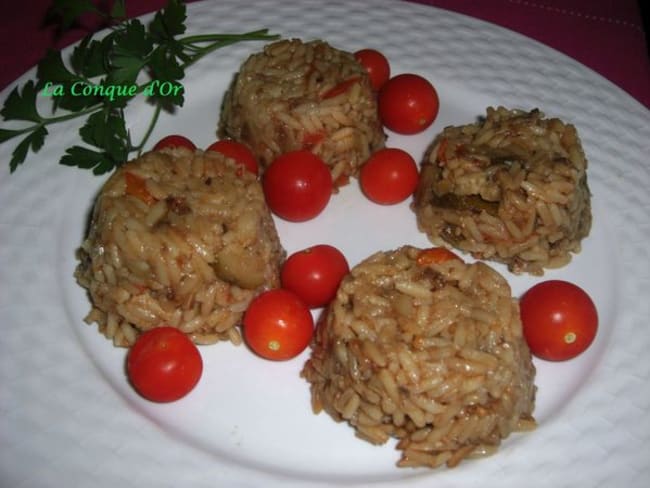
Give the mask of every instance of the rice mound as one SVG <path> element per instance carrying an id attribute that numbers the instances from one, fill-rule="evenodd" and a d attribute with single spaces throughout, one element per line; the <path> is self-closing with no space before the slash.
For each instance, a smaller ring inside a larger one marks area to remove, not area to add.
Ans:
<path id="1" fill-rule="evenodd" d="M 384 146 L 385 136 L 378 115 L 376 99 L 366 71 L 355 59 L 353 54 L 332 47 L 319 39 L 309 42 L 293 39 L 277 41 L 266 46 L 262 52 L 251 55 L 242 65 L 233 83 L 225 95 L 218 133 L 221 138 L 229 137 L 250 146 L 264 170 L 279 155 L 289 151 L 307 149 L 322 158 L 331 170 L 333 182 L 343 185 L 349 176 L 356 176 L 361 165 L 375 151 Z"/>
<path id="2" fill-rule="evenodd" d="M 163 325 L 177 327 L 199 344 L 228 340 L 239 345 L 241 337 L 237 327 L 250 300 L 263 290 L 279 286 L 279 268 L 285 256 L 258 180 L 230 159 L 216 152 L 189 151 L 183 147 L 148 153 L 121 166 L 103 186 L 96 200 L 87 237 L 78 252 L 79 262 L 74 276 L 88 291 L 93 306 L 85 321 L 98 323 L 101 332 L 119 346 L 130 346 L 141 332 Z"/>
<path id="3" fill-rule="evenodd" d="M 336 421 L 350 423 L 358 437 L 375 444 L 383 444 L 391 437 L 398 438 L 397 448 L 401 451 L 400 467 L 456 465 L 464 458 L 491 455 L 511 432 L 534 429 L 535 372 L 530 353 L 522 334 L 518 303 L 512 296 L 508 283 L 499 273 L 484 263 L 467 264 L 459 259 L 429 264 L 421 259 L 425 251 L 408 245 L 393 251 L 376 253 L 354 267 L 342 283 L 335 298 L 316 330 L 311 355 L 302 372 L 310 385 L 314 413 L 324 410 Z"/>
<path id="4" fill-rule="evenodd" d="M 581 251 L 581 240 L 589 234 L 592 220 L 589 188 L 587 182 L 587 161 L 575 127 L 556 118 L 547 118 L 537 109 L 528 111 L 487 108 L 487 117 L 473 124 L 447 127 L 438 135 L 425 153 L 420 178 L 413 205 L 419 228 L 435 244 L 447 243 L 480 259 L 504 262 L 512 272 L 542 275 L 545 268 L 564 267 L 571 259 L 571 254 Z"/>

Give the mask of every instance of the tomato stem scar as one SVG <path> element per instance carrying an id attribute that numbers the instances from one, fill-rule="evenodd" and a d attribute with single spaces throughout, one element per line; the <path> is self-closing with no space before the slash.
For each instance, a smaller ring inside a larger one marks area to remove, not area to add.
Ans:
<path id="1" fill-rule="evenodd" d="M 569 333 L 565 334 L 564 339 L 565 343 L 570 344 L 576 341 L 577 337 L 575 333 L 573 332 L 567 332 Z"/>

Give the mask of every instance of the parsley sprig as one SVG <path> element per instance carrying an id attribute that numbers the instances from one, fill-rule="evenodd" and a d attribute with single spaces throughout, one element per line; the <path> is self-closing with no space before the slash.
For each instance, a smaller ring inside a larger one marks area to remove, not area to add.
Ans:
<path id="1" fill-rule="evenodd" d="M 125 0 L 115 0 L 109 12 L 100 11 L 90 0 L 55 0 L 54 9 L 60 16 L 62 28 L 70 27 L 82 14 L 90 12 L 101 15 L 110 26 L 108 34 L 98 40 L 90 33 L 75 47 L 67 64 L 63 60 L 60 51 L 50 50 L 38 64 L 36 80 L 29 80 L 21 87 L 17 86 L 8 96 L 0 113 L 5 121 L 19 121 L 26 126 L 19 128 L 0 128 L 0 143 L 22 137 L 13 152 L 9 165 L 12 173 L 24 162 L 29 152 L 37 152 L 43 147 L 50 125 L 81 117 L 87 117 L 78 134 L 85 144 L 68 147 L 59 162 L 64 165 L 90 169 L 96 174 L 104 174 L 125 162 L 132 152 L 142 152 L 162 110 L 172 111 L 184 103 L 183 89 L 179 82 L 184 78 L 186 69 L 208 54 L 224 46 L 243 41 L 277 39 L 265 29 L 239 34 L 213 34 L 182 36 L 185 32 L 186 8 L 182 0 L 169 0 L 165 8 L 156 13 L 150 24 L 146 26 L 138 19 L 125 20 Z M 125 109 L 131 99 L 144 94 L 153 106 L 152 121 L 139 143 L 134 143 L 126 124 Z M 51 95 L 52 110 L 50 116 L 43 115 L 37 107 L 37 100 L 47 93 Z M 159 86 L 180 87 L 163 93 L 152 88 Z M 124 87 L 122 92 L 116 92 L 117 87 Z"/>

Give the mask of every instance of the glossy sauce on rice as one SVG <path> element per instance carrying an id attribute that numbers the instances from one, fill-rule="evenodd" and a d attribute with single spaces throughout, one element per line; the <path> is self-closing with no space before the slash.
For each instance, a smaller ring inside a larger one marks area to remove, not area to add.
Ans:
<path id="1" fill-rule="evenodd" d="M 356 175 L 360 167 L 371 153 L 384 146 L 385 136 L 378 115 L 375 95 L 366 71 L 350 53 L 334 48 L 325 42 L 317 40 L 308 42 L 294 39 L 278 41 L 266 46 L 263 51 L 252 55 L 243 63 L 224 100 L 219 130 L 220 137 L 229 137 L 246 144 L 253 150 L 263 170 L 280 154 L 295 150 L 308 149 L 323 159 L 330 169 L 333 181 L 339 184 L 345 183 L 347 177 Z"/>
<path id="2" fill-rule="evenodd" d="M 379 445 L 392 437 L 399 439 L 397 447 L 402 453 L 398 466 L 456 466 L 463 458 L 491 454 L 511 432 L 534 428 L 535 371 L 528 348 L 523 337 L 518 305 L 506 280 L 484 263 L 467 264 L 457 258 L 439 264 L 422 261 L 422 250 L 408 246 L 393 251 L 376 253 L 354 267 L 342 283 L 337 295 L 317 328 L 311 355 L 301 374 L 310 382 L 313 409 L 317 413 L 324 410 L 335 420 L 350 423 L 358 437 Z"/>
<path id="3" fill-rule="evenodd" d="M 473 124 L 446 127 L 427 150 L 422 164 L 421 175 L 413 206 L 420 229 L 436 244 L 446 243 L 471 254 L 476 258 L 503 262 L 515 273 L 526 272 L 537 275 L 543 274 L 544 269 L 565 266 L 571 259 L 571 253 L 580 252 L 582 239 L 589 235 L 591 224 L 590 192 L 587 182 L 587 161 L 575 127 L 556 118 L 547 118 L 538 110 L 527 111 L 487 108 L 487 117 Z"/>
<path id="4" fill-rule="evenodd" d="M 179 148 L 148 153 L 120 167 L 107 181 L 97 197 L 88 234 L 80 249 L 76 278 L 89 293 L 93 308 L 85 320 L 98 323 L 100 331 L 120 347 L 133 344 L 140 332 L 163 325 L 171 325 L 185 332 L 197 343 L 211 343 L 225 339 L 237 344 L 241 342 L 238 326 L 248 303 L 262 290 L 279 286 L 279 270 L 284 254 L 271 216 L 266 206 L 260 182 L 232 160 L 216 152 L 191 151 Z"/>

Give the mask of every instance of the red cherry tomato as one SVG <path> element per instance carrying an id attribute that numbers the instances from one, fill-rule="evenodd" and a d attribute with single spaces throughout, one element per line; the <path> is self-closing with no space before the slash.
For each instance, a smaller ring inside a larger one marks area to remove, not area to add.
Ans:
<path id="1" fill-rule="evenodd" d="M 398 203 L 406 199 L 415 191 L 418 181 L 418 172 L 417 165 L 409 153 L 397 148 L 384 148 L 374 153 L 361 168 L 359 178 L 361 188 L 364 194 L 371 200 L 377 203 L 386 205 Z"/>
<path id="2" fill-rule="evenodd" d="M 197 148 L 194 143 L 189 139 L 181 135 L 170 135 L 163 138 L 157 142 L 153 149 L 155 151 L 166 148 L 184 147 L 193 151 Z"/>
<path id="3" fill-rule="evenodd" d="M 598 317 L 596 307 L 587 293 L 579 287 L 569 282 L 557 280 L 550 280 L 538 284 L 529 289 L 520 299 L 520 310 L 524 335 L 532 353 L 539 358 L 555 361 L 567 360 L 578 355 L 588 348 L 596 336 L 598 325 Z"/>
<path id="4" fill-rule="evenodd" d="M 283 154 L 274 160 L 264 173 L 263 182 L 263 188 L 268 206 L 276 215 L 288 221 L 299 222 L 308 220 L 317 216 L 326 206 L 330 199 L 333 187 L 331 174 L 328 168 L 320 158 L 307 150 L 299 150 Z"/>
<path id="5" fill-rule="evenodd" d="M 360 64 L 362 64 L 368 73 L 372 86 L 375 91 L 379 91 L 390 77 L 390 66 L 388 61 L 384 55 L 378 51 L 373 49 L 363 49 L 354 53 L 354 56 Z"/>
<path id="6" fill-rule="evenodd" d="M 308 345 L 313 334 L 314 324 L 310 310 L 298 296 L 288 290 L 280 289 L 273 289 L 258 295 L 250 304 L 244 316 L 243 323 L 243 330 L 245 341 L 256 354 L 267 359 L 276 360 L 285 360 L 293 358 L 302 352 Z"/>
<path id="7" fill-rule="evenodd" d="M 389 79 L 384 85 L 379 93 L 378 102 L 379 115 L 385 127 L 397 133 L 404 134 L 414 134 L 422 131 L 431 125 L 437 116 L 439 109 L 439 99 L 436 91 L 429 81 L 419 75 L 411 74 L 402 74 Z"/>
<path id="8" fill-rule="evenodd" d="M 322 243 L 294 253 L 285 262 L 281 271 L 281 281 L 283 288 L 292 291 L 311 308 L 316 308 L 324 306 L 330 302 L 336 294 L 339 285 L 342 279 L 349 271 L 349 266 L 345 257 L 337 248 Z"/>
<path id="9" fill-rule="evenodd" d="M 256 176 L 258 173 L 258 163 L 252 151 L 245 145 L 233 140 L 223 139 L 212 144 L 205 150 L 218 152 L 234 160 Z"/>
<path id="10" fill-rule="evenodd" d="M 196 385 L 202 374 L 203 365 L 201 356 L 195 344 L 181 330 L 168 326 L 164 326 L 149 330 L 140 335 L 128 353 L 126 369 L 129 380 L 136 391 L 146 399 L 156 402 L 169 402 L 177 400 L 189 393 Z"/>

